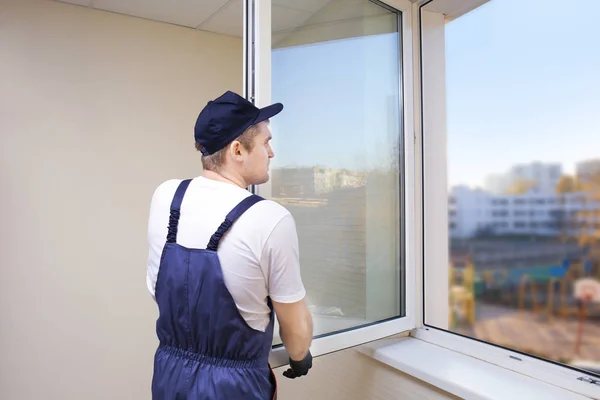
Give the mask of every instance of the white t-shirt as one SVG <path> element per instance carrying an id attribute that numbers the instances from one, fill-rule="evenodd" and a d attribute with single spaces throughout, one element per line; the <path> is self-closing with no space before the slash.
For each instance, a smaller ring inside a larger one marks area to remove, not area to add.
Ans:
<path id="1" fill-rule="evenodd" d="M 232 296 L 241 315 L 252 329 L 264 331 L 269 324 L 270 310 L 267 304 L 267 295 L 276 302 L 291 303 L 302 300 L 306 293 L 300 274 L 298 240 L 294 218 L 284 207 L 270 200 L 263 200 L 254 205 L 239 218 L 222 238 L 217 252 L 220 260 L 225 284 Z M 212 235 L 234 207 L 251 193 L 234 185 L 197 176 L 190 184 L 182 202 L 177 238 L 177 243 L 189 248 L 205 249 Z M 150 209 L 148 232 L 149 250 L 147 269 L 147 285 L 153 297 L 162 252 L 167 236 L 171 202 L 181 180 L 169 180 L 159 186 L 153 196 Z"/>

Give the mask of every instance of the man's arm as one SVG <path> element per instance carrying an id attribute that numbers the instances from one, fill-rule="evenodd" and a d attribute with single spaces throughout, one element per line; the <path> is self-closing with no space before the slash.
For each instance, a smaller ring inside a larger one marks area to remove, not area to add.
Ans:
<path id="1" fill-rule="evenodd" d="M 262 261 L 268 268 L 268 282 L 269 295 L 279 322 L 281 339 L 292 360 L 300 361 L 307 355 L 312 339 L 313 331 L 312 316 L 307 306 L 305 299 L 306 292 L 300 275 L 299 246 L 295 223 L 293 217 L 288 213 L 275 227 L 265 245 Z"/>
<path id="2" fill-rule="evenodd" d="M 294 303 L 281 303 L 273 301 L 273 305 L 277 316 L 280 328 L 280 336 L 285 347 L 291 359 L 295 361 L 302 361 L 308 352 L 312 341 L 313 330 L 312 317 L 304 299 Z"/>

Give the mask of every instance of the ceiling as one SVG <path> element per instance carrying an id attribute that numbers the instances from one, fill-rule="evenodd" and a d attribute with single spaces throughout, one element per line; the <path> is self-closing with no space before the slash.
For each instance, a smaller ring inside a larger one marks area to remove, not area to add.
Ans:
<path id="1" fill-rule="evenodd" d="M 100 10 L 118 13 L 142 18 L 235 37 L 242 37 L 243 25 L 243 0 L 56 0 L 62 2 Z M 274 37 L 280 37 L 297 28 L 307 25 L 329 23 L 372 15 L 375 8 L 385 13 L 383 9 L 366 0 L 272 0 L 272 29 Z M 449 21 L 489 1 L 490 0 L 436 0 L 426 5 L 427 10 L 444 13 Z"/>
<path id="2" fill-rule="evenodd" d="M 118 13 L 182 26 L 241 38 L 243 29 L 243 5 L 242 0 L 105 0 L 57 0 L 65 3 L 69 3 L 95 9 Z M 273 0 L 272 9 L 273 32 L 275 33 L 300 27 L 328 3 L 340 0 Z M 358 2 L 350 0 L 349 4 Z"/>
<path id="3" fill-rule="evenodd" d="M 433 12 L 441 13 L 445 15 L 445 21 L 449 22 L 473 10 L 490 1 L 491 0 L 436 0 L 424 6 L 424 9 Z"/>

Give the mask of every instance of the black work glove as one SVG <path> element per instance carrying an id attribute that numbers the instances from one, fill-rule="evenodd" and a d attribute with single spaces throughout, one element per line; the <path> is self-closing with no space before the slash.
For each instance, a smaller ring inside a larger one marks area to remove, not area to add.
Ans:
<path id="1" fill-rule="evenodd" d="M 290 368 L 282 373 L 286 378 L 294 379 L 301 376 L 307 375 L 309 369 L 312 368 L 312 356 L 309 350 L 307 354 L 302 361 L 295 361 L 289 358 L 289 362 Z"/>

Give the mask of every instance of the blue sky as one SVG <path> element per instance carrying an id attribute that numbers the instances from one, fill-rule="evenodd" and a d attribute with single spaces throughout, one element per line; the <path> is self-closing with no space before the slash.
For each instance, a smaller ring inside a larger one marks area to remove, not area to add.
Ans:
<path id="1" fill-rule="evenodd" d="M 481 185 L 486 174 L 506 171 L 514 164 L 534 161 L 561 162 L 566 172 L 573 172 L 575 161 L 591 158 L 600 158 L 600 27 L 596 21 L 600 12 L 600 0 L 493 0 L 478 9 L 448 24 L 446 28 L 449 184 Z"/>
<path id="2" fill-rule="evenodd" d="M 576 161 L 600 157 L 600 24 L 595 27 L 600 10 L 600 0 L 491 0 L 489 3 L 446 25 L 446 42 L 449 184 L 482 185 L 486 174 L 506 172 L 513 164 L 537 161 L 562 163 L 566 172 L 572 172 Z M 385 154 L 385 148 L 394 138 L 398 115 L 390 113 L 389 103 L 397 102 L 398 34 L 387 34 L 274 50 L 272 57 L 272 100 L 283 102 L 287 109 L 273 120 L 275 158 L 273 166 L 322 166 L 360 170 L 371 167 L 390 165 L 374 162 Z"/>

